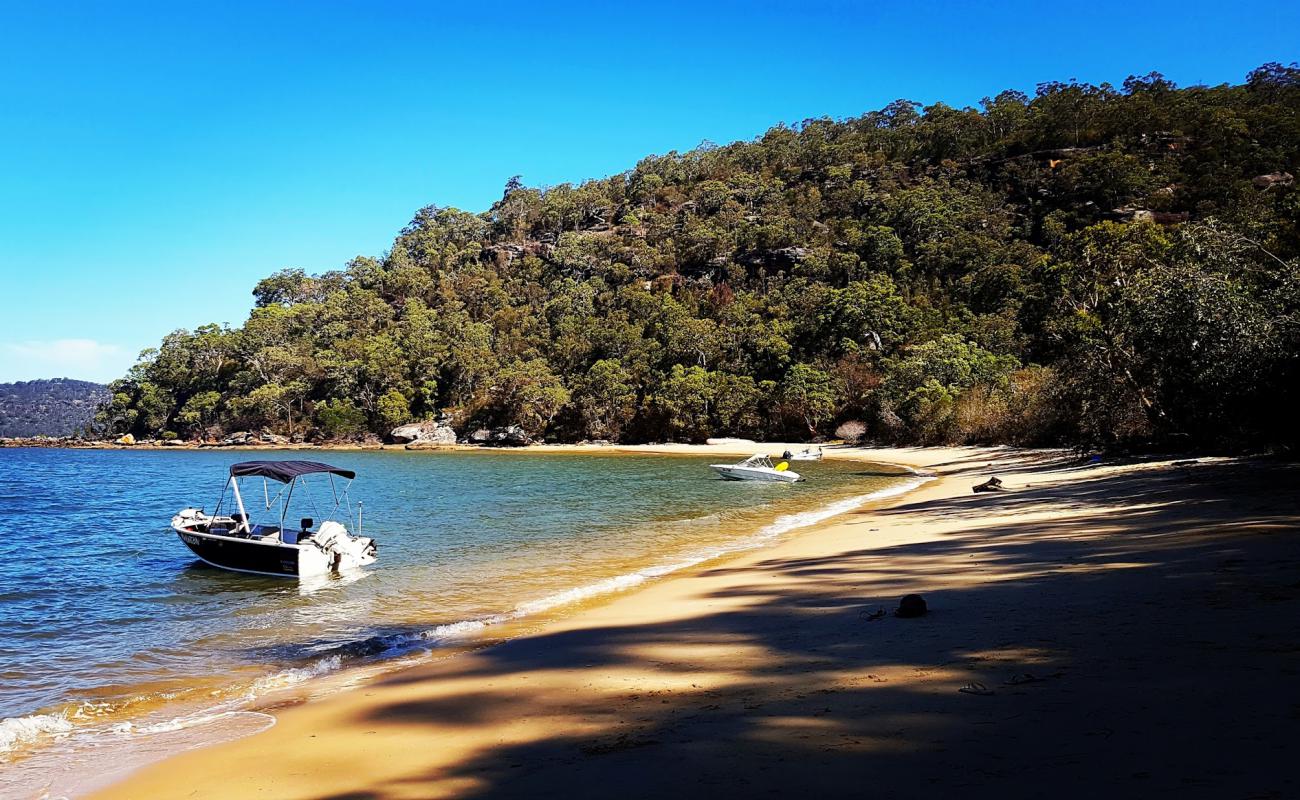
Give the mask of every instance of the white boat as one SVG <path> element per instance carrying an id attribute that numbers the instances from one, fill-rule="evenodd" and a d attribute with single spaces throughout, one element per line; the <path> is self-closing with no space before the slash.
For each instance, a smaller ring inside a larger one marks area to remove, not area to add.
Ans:
<path id="1" fill-rule="evenodd" d="M 226 487 L 231 489 L 236 511 L 222 515 L 221 509 L 226 493 L 224 488 L 213 515 L 196 508 L 185 508 L 173 517 L 171 526 L 181 540 L 201 560 L 215 567 L 238 572 L 300 578 L 341 573 L 375 563 L 377 546 L 373 539 L 351 535 L 343 524 L 331 518 L 348 502 L 347 485 L 340 488 L 335 485 L 335 476 L 352 482 L 355 472 L 316 462 L 298 461 L 255 461 L 236 464 L 230 468 Z M 304 492 L 307 475 L 316 475 L 328 481 L 335 502 L 331 517 L 314 528 L 314 520 L 304 517 L 297 526 L 286 525 L 286 518 L 295 489 Z M 248 518 L 238 479 L 262 477 L 267 510 L 279 506 L 276 518 L 264 524 L 254 524 Z M 282 485 L 272 499 L 270 488 L 272 482 Z M 357 526 L 360 530 L 360 507 L 358 503 Z"/>
<path id="2" fill-rule="evenodd" d="M 734 464 L 713 464 L 709 467 L 717 472 L 725 479 L 743 481 L 778 482 L 794 483 L 803 479 L 801 475 L 788 469 L 788 464 L 784 462 L 774 466 L 770 458 L 763 454 L 756 454 L 741 462 Z"/>
<path id="3" fill-rule="evenodd" d="M 823 453 L 820 447 L 809 447 L 797 452 L 792 452 L 788 450 L 783 454 L 782 458 L 791 461 L 819 461 L 823 459 Z"/>

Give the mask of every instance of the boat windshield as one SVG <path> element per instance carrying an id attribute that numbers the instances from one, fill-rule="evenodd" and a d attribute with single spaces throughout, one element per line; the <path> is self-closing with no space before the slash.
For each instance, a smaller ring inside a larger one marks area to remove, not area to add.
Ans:
<path id="1" fill-rule="evenodd" d="M 762 454 L 756 454 L 741 462 L 740 466 L 755 467 L 761 467 L 772 468 L 773 466 L 769 456 Z"/>

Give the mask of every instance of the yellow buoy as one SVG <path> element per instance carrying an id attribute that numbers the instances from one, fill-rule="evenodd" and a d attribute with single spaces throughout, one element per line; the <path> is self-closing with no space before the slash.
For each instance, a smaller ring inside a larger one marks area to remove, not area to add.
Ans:
<path id="1" fill-rule="evenodd" d="M 783 471 L 787 470 L 789 466 L 788 462 L 783 461 L 775 466 L 775 471 Z"/>

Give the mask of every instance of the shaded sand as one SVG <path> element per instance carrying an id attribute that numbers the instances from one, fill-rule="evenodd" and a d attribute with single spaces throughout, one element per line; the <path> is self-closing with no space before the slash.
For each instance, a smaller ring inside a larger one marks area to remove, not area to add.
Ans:
<path id="1" fill-rule="evenodd" d="M 1061 454 L 1003 450 L 870 450 L 835 454 L 928 467 L 943 477 L 885 507 L 859 509 L 768 548 L 720 560 L 582 610 L 529 636 L 389 676 L 354 690 L 278 712 L 279 724 L 263 734 L 171 758 L 96 796 L 103 798 L 312 798 L 323 800 L 460 797 L 720 797 L 741 796 L 1023 797 L 1155 796 L 1256 798 L 1300 796 L 1293 756 L 1300 752 L 1300 550 L 1297 469 L 1278 464 L 1216 460 L 1180 467 L 1164 462 L 1088 467 Z M 922 619 L 869 618 L 910 591 L 924 592 L 933 612 Z M 994 473 L 1009 491 L 974 496 L 969 487 Z M 967 684 L 981 684 L 989 694 L 962 693 Z"/>

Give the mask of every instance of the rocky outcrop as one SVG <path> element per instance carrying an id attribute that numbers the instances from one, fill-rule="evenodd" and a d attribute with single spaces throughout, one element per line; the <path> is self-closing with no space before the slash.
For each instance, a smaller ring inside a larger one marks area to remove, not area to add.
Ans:
<path id="1" fill-rule="evenodd" d="M 1165 226 L 1183 223 L 1189 220 L 1191 214 L 1185 211 L 1175 212 L 1154 210 L 1131 205 L 1127 205 L 1112 210 L 1112 214 L 1120 220 L 1146 221 Z"/>
<path id="2" fill-rule="evenodd" d="M 395 442 L 407 444 L 408 449 L 419 449 L 410 446 L 417 443 L 423 446 L 434 446 L 454 444 L 457 442 L 457 433 L 443 420 L 428 420 L 422 422 L 407 424 L 394 429 L 390 432 L 390 436 Z"/>
<path id="3" fill-rule="evenodd" d="M 440 449 L 446 447 L 451 444 L 455 444 L 455 442 L 446 442 L 430 440 L 416 440 L 405 444 L 404 447 L 407 450 L 427 450 Z"/>
<path id="4" fill-rule="evenodd" d="M 507 265 L 528 255 L 532 255 L 545 258 L 550 255 L 553 245 L 546 242 L 530 240 L 522 243 L 498 244 L 485 247 L 483 251 L 485 255 L 496 260 L 499 264 Z"/>
<path id="5" fill-rule="evenodd" d="M 491 429 L 485 428 L 476 429 L 465 438 L 465 443 L 492 446 L 524 446 L 532 443 L 533 439 L 519 425 L 511 425 Z"/>
<path id="6" fill-rule="evenodd" d="M 1273 173 L 1260 175 L 1252 179 L 1252 184 L 1256 189 L 1263 190 L 1267 190 L 1277 187 L 1290 187 L 1294 182 L 1294 176 L 1288 172 L 1277 172 Z"/>
<path id="7" fill-rule="evenodd" d="M 795 246 L 786 247 L 742 254 L 738 259 L 739 262 L 750 266 L 765 266 L 790 267 L 801 262 L 807 258 L 810 252 L 807 248 Z"/>

